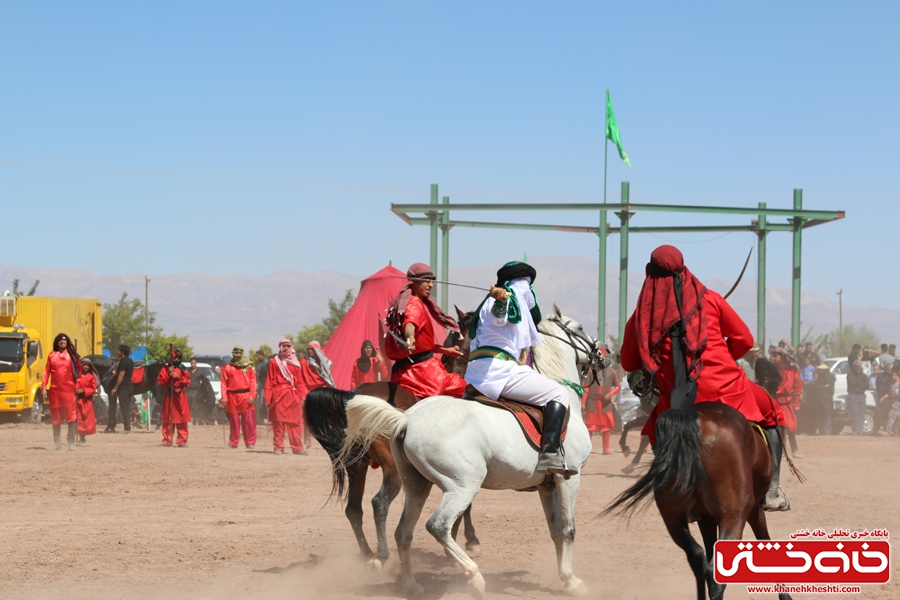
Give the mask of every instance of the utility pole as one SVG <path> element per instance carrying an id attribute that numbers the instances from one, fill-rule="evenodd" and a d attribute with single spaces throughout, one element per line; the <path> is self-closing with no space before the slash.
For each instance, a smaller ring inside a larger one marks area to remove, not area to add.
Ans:
<path id="1" fill-rule="evenodd" d="M 148 348 L 149 344 L 149 284 L 150 280 L 145 274 L 145 348 Z"/>
<path id="2" fill-rule="evenodd" d="M 842 337 L 843 332 L 842 319 L 842 289 L 835 294 L 839 296 L 839 330 Z"/>

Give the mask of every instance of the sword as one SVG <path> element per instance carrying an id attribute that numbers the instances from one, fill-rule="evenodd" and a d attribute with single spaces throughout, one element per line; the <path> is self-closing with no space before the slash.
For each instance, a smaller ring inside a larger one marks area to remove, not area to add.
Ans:
<path id="1" fill-rule="evenodd" d="M 385 321 L 376 310 L 376 316 L 381 324 L 385 331 L 393 337 L 404 349 L 408 349 L 408 345 L 406 341 L 395 334 L 388 326 Z"/>
<path id="2" fill-rule="evenodd" d="M 729 291 L 722 298 L 726 299 L 733 293 L 740 283 L 748 265 L 752 254 L 752 246 L 751 248 L 744 265 L 736 281 Z"/>
<path id="3" fill-rule="evenodd" d="M 395 278 L 399 278 L 406 279 L 412 281 L 429 281 L 438 284 L 448 285 L 472 289 L 482 291 L 489 292 L 489 289 L 469 285 L 450 282 L 438 281 L 434 279 L 428 278 L 421 278 L 402 276 L 389 276 Z"/>

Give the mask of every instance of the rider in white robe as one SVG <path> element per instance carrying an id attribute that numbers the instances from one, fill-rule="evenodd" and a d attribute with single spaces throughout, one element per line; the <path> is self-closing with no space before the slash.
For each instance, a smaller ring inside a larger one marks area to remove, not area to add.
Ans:
<path id="1" fill-rule="evenodd" d="M 569 467 L 560 451 L 560 439 L 568 406 L 568 392 L 563 385 L 542 375 L 527 365 L 518 362 L 528 348 L 541 344 L 536 325 L 541 320 L 540 311 L 531 285 L 536 277 L 536 269 L 524 263 L 512 262 L 498 270 L 498 281 L 473 317 L 471 351 L 465 379 L 481 393 L 495 400 L 500 397 L 544 408 L 544 425 L 537 471 L 541 473 L 572 474 L 577 473 L 577 468 Z"/>

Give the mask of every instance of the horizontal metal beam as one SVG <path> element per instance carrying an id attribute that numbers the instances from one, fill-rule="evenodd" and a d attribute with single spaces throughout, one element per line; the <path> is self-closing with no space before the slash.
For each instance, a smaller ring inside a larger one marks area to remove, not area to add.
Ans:
<path id="1" fill-rule="evenodd" d="M 599 234 L 599 227 L 592 227 L 564 225 L 492 222 L 449 220 L 446 226 L 451 227 L 485 228 L 521 230 L 570 232 Z M 755 232 L 759 230 L 756 224 L 746 225 L 681 226 L 658 226 L 640 227 L 630 226 L 629 231 L 637 233 L 712 233 L 727 232 Z M 789 224 L 770 224 L 766 226 L 768 231 L 793 231 L 793 226 Z M 411 217 L 409 221 L 411 225 L 429 225 L 431 220 L 427 218 Z M 620 227 L 607 226 L 608 234 L 620 234 Z"/>
<path id="2" fill-rule="evenodd" d="M 409 212 L 429 214 L 440 210 L 463 211 L 594 211 L 605 210 L 617 212 L 625 211 L 672 212 L 710 214 L 755 215 L 763 214 L 776 217 L 800 218 L 804 220 L 830 221 L 845 218 L 845 211 L 823 211 L 802 209 L 798 210 L 788 209 L 749 207 L 706 206 L 686 205 L 587 203 L 521 203 L 517 204 L 503 203 L 480 204 L 464 203 L 441 205 L 439 209 L 430 204 L 391 204 L 391 210 L 406 221 Z"/>

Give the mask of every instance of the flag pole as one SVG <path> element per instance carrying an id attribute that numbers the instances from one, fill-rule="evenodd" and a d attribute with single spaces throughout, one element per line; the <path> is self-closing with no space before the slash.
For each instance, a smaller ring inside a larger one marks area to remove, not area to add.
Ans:
<path id="1" fill-rule="evenodd" d="M 603 203 L 605 204 L 607 200 L 607 176 L 608 154 L 608 134 L 607 130 L 608 116 L 608 103 L 609 89 L 606 90 L 607 98 L 607 102 L 605 106 L 605 116 L 603 128 L 604 130 L 604 190 Z"/>

